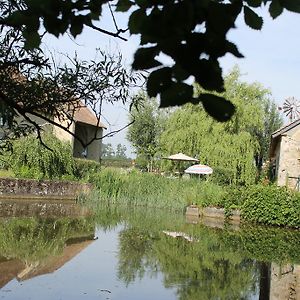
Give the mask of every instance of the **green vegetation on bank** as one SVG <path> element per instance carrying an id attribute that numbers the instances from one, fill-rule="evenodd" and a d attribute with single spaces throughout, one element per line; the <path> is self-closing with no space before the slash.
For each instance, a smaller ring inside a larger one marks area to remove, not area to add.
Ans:
<path id="1" fill-rule="evenodd" d="M 206 207 L 210 206 L 223 207 L 230 213 L 230 210 L 236 208 L 242 210 L 242 216 L 246 221 L 257 223 L 280 226 L 300 227 L 300 194 L 274 185 L 264 185 L 260 184 L 244 187 L 224 186 L 218 185 L 213 182 L 196 179 L 187 179 L 169 178 L 154 174 L 132 171 L 130 173 L 107 169 L 91 177 L 91 182 L 95 185 L 97 192 L 86 203 L 95 208 L 103 203 L 130 206 L 141 206 L 183 211 L 187 205 L 195 204 L 201 207 Z"/>

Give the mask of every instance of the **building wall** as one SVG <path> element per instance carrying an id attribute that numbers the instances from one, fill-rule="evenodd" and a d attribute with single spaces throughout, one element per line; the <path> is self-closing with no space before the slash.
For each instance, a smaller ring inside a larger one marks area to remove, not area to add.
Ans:
<path id="1" fill-rule="evenodd" d="M 288 185 L 289 187 L 295 189 L 297 181 L 297 177 L 300 176 L 300 129 L 291 136 L 287 135 L 282 136 L 281 139 L 280 148 L 276 152 L 279 157 L 278 161 L 277 180 L 277 185 L 282 186 Z M 290 177 L 296 177 L 294 178 L 288 178 Z"/>
<path id="2" fill-rule="evenodd" d="M 73 148 L 74 140 L 74 136 L 73 136 L 69 133 L 59 127 L 55 126 L 53 126 L 53 133 L 56 137 L 62 141 L 67 142 L 69 142 L 72 146 Z M 66 120 L 62 121 L 59 121 L 58 118 L 54 118 L 55 123 L 59 123 L 63 126 L 67 128 L 69 126 L 69 122 L 71 122 Z M 69 129 L 73 134 L 75 131 L 75 124 L 73 121 L 69 128 Z"/>
<path id="3" fill-rule="evenodd" d="M 271 272 L 270 295 L 270 300 L 296 300 L 300 299 L 300 265 L 288 265 L 280 266 L 272 262 L 271 268 Z"/>
<path id="4" fill-rule="evenodd" d="M 85 150 L 79 140 L 75 139 L 74 141 L 74 145 L 73 152 L 74 157 L 90 159 L 98 162 L 100 161 L 101 149 L 101 145 L 102 143 L 100 138 L 101 138 L 103 133 L 103 129 L 88 125 L 80 123 L 76 123 L 75 131 L 75 135 L 82 139 L 84 143 L 87 143 L 93 139 L 94 139 L 96 133 L 96 136 L 98 140 L 94 140 Z"/>

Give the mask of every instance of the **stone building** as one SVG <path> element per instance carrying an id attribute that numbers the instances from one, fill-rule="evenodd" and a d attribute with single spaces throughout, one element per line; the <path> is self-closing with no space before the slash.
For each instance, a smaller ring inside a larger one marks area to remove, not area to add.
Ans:
<path id="1" fill-rule="evenodd" d="M 271 137 L 270 152 L 270 161 L 272 170 L 272 174 L 276 181 L 279 186 L 287 186 L 293 189 L 300 189 L 299 183 L 300 171 L 300 119 L 299 119 L 283 127 L 272 133 Z"/>
<path id="2" fill-rule="evenodd" d="M 79 158 L 84 158 L 100 162 L 101 155 L 101 151 L 103 131 L 106 127 L 89 108 L 82 104 L 75 109 L 73 113 L 73 121 L 68 125 L 69 120 L 61 121 L 57 119 L 54 119 L 55 122 L 60 123 L 63 127 L 68 127 L 71 132 L 77 137 L 82 140 L 86 144 L 88 144 L 88 146 L 84 148 L 80 141 L 72 135 L 64 130 L 56 126 L 53 128 L 53 132 L 60 140 L 71 143 L 73 150 L 73 156 Z"/>
<path id="3" fill-rule="evenodd" d="M 270 291 L 270 295 L 269 300 L 300 300 L 300 265 L 283 265 L 283 266 L 272 263 L 271 266 Z"/>

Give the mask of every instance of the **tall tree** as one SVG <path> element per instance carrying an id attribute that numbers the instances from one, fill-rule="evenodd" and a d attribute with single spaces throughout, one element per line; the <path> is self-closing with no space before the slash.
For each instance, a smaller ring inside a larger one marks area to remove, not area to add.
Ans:
<path id="1" fill-rule="evenodd" d="M 159 138 L 163 130 L 164 126 L 164 119 L 165 121 L 164 111 L 158 110 L 158 104 L 156 99 L 149 99 L 145 94 L 141 93 L 135 97 L 134 102 L 138 102 L 138 106 L 133 106 L 130 116 L 130 121 L 134 123 L 128 128 L 127 138 L 132 144 L 135 149 L 136 153 L 138 157 L 144 157 L 148 164 L 148 170 L 151 171 L 152 169 L 154 156 L 158 151 L 159 143 L 158 145 Z"/>
<path id="2" fill-rule="evenodd" d="M 102 144 L 102 153 L 101 157 L 104 158 L 114 158 L 115 156 L 115 152 L 111 143 L 106 143 L 108 144 Z"/>
<path id="3" fill-rule="evenodd" d="M 160 96 L 160 105 L 164 107 L 184 104 L 188 102 L 197 103 L 201 102 L 206 111 L 220 121 L 226 121 L 231 117 L 235 109 L 231 102 L 227 101 L 224 95 L 205 93 L 198 95 L 193 94 L 193 86 L 185 81 L 192 75 L 195 79 L 205 90 L 223 92 L 225 87 L 219 62 L 219 58 L 229 53 L 239 57 L 243 57 L 236 45 L 227 39 L 227 33 L 236 26 L 237 17 L 242 15 L 247 25 L 253 29 L 260 30 L 263 25 L 263 18 L 257 14 L 256 9 L 267 5 L 270 13 L 275 20 L 285 9 L 296 13 L 300 13 L 300 0 L 208 0 L 204 1 L 196 0 L 155 0 L 143 1 L 117 0 L 113 2 L 106 0 L 84 0 L 80 1 L 68 0 L 45 0 L 41 1 L 27 0 L 5 0 L 0 2 L 0 23 L 2 27 L 2 35 L 11 29 L 19 30 L 25 39 L 22 48 L 27 49 L 38 48 L 44 34 L 39 33 L 42 27 L 47 32 L 58 37 L 66 32 L 70 32 L 75 37 L 81 33 L 84 27 L 88 27 L 103 33 L 119 38 L 124 39 L 122 34 L 128 30 L 118 27 L 114 16 L 115 31 L 109 31 L 97 23 L 104 9 L 108 9 L 112 12 L 130 12 L 128 24 L 130 35 L 141 34 L 140 47 L 135 54 L 133 68 L 140 70 L 150 70 L 147 86 L 147 92 L 150 97 Z M 173 64 L 167 66 L 162 64 L 156 57 L 162 53 L 172 58 Z M 16 109 L 9 103 L 9 109 Z M 13 57 L 9 62 L 14 64 Z"/>
<path id="4" fill-rule="evenodd" d="M 223 96 L 230 96 L 236 108 L 236 112 L 229 122 L 225 123 L 220 123 L 208 118 L 203 108 L 190 105 L 185 106 L 172 114 L 166 125 L 166 128 L 160 139 L 161 147 L 165 149 L 166 153 L 184 152 L 188 153 L 199 158 L 202 163 L 206 163 L 213 167 L 217 174 L 221 174 L 226 182 L 230 182 L 242 184 L 250 184 L 255 180 L 257 173 L 257 169 L 254 163 L 255 158 L 259 161 L 266 159 L 267 155 L 266 147 L 267 139 L 270 129 L 269 123 L 272 123 L 272 130 L 280 125 L 278 112 L 275 112 L 273 103 L 270 99 L 270 92 L 257 83 L 249 84 L 241 81 L 239 71 L 236 67 L 225 79 L 226 91 Z M 270 110 L 265 108 L 269 105 L 273 106 L 272 112 L 274 121 L 265 122 L 270 119 Z M 197 87 L 197 93 L 206 93 L 202 88 Z"/>
<path id="5" fill-rule="evenodd" d="M 121 144 L 122 143 L 119 143 L 116 148 L 115 157 L 121 159 L 126 159 L 126 150 L 127 150 L 126 146 Z"/>

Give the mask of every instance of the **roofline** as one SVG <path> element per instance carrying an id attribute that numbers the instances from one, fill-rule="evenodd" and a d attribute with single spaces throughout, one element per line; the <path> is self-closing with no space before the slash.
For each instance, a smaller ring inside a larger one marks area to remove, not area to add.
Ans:
<path id="1" fill-rule="evenodd" d="M 96 126 L 92 124 L 80 121 L 81 120 L 77 121 L 79 120 L 74 120 L 75 124 L 78 123 L 79 123 L 91 126 L 93 127 L 102 128 L 106 130 L 107 130 L 107 126 L 105 125 L 100 121 L 99 122 L 98 126 Z"/>
<path id="2" fill-rule="evenodd" d="M 282 135 L 288 131 L 292 129 L 300 124 L 300 119 L 297 120 L 282 127 L 277 130 L 271 134 L 271 138 L 273 139 L 281 135 Z"/>

